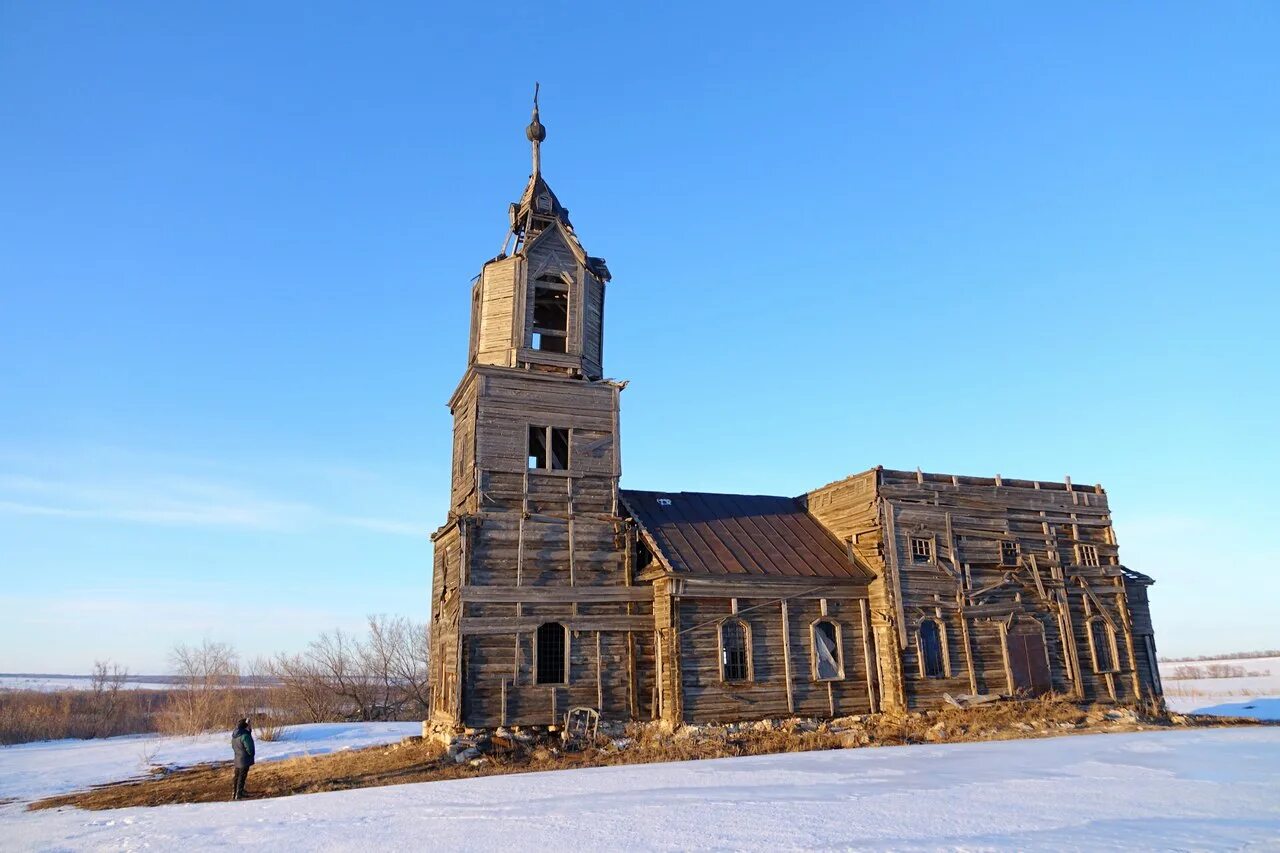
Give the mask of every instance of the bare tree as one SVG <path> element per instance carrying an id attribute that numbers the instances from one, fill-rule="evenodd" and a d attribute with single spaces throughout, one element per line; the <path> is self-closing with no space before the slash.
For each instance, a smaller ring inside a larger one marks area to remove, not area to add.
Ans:
<path id="1" fill-rule="evenodd" d="M 419 715 L 425 715 L 430 709 L 430 683 L 429 632 L 426 624 L 413 622 L 403 617 L 394 620 L 394 654 L 392 662 L 392 669 L 405 705 Z"/>
<path id="2" fill-rule="evenodd" d="M 105 737 L 114 734 L 121 714 L 124 697 L 120 694 L 127 680 L 128 670 L 109 661 L 97 660 L 94 665 L 90 680 L 90 694 L 88 698 L 88 713 L 91 723 L 91 737 Z"/>
<path id="3" fill-rule="evenodd" d="M 171 663 L 175 673 L 181 680 L 179 689 L 175 692 L 169 708 L 169 724 L 174 733 L 193 734 L 230 725 L 238 705 L 239 671 L 237 655 L 232 645 L 205 640 L 198 646 L 176 645 L 171 654 Z"/>
<path id="4" fill-rule="evenodd" d="M 271 661 L 270 672 L 280 685 L 279 704 L 289 721 L 308 722 L 326 722 L 337 718 L 340 701 L 320 666 L 310 656 L 298 655 L 291 656 L 281 653 Z"/>
<path id="5" fill-rule="evenodd" d="M 376 689 L 369 678 L 361 670 L 361 653 L 360 644 L 338 629 L 331 632 L 322 633 L 318 639 L 309 644 L 307 654 L 345 707 L 359 720 L 366 721 L 373 719 Z"/>

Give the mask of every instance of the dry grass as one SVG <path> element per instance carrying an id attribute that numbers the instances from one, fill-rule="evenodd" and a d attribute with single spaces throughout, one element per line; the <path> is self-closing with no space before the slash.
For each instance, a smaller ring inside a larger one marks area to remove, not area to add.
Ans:
<path id="1" fill-rule="evenodd" d="M 1114 720 L 1105 718 L 1106 708 L 1089 708 L 1049 697 L 1033 701 L 1000 703 L 969 709 L 952 708 L 923 714 L 888 714 L 817 722 L 800 720 L 683 727 L 672 732 L 660 724 L 631 724 L 621 739 L 598 738 L 597 744 L 578 751 L 566 751 L 550 738 L 527 744 L 514 739 L 494 738 L 494 751 L 477 764 L 456 764 L 438 743 L 413 739 L 396 745 L 261 763 L 250 772 L 247 788 L 252 799 L 387 785 L 592 766 L 633 764 L 913 743 L 940 743 L 1030 738 L 1104 731 L 1127 731 L 1176 726 L 1253 725 L 1258 721 L 1136 713 Z M 29 805 L 30 810 L 69 806 L 96 809 L 230 800 L 232 771 L 229 764 L 215 764 L 164 773 L 148 779 L 106 785 L 88 791 L 50 798 Z"/>

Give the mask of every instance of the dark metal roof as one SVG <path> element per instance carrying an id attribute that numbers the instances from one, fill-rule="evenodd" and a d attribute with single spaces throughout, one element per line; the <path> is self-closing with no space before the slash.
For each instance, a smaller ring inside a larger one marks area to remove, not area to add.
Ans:
<path id="1" fill-rule="evenodd" d="M 870 580 L 871 573 L 854 562 L 842 544 L 792 497 L 682 492 L 620 491 L 623 502 L 670 567 L 678 573 L 792 578 L 825 578 L 860 581 Z"/>

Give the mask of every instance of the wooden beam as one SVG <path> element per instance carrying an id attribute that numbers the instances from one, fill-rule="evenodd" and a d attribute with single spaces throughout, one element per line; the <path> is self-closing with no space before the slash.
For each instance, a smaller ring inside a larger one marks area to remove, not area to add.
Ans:
<path id="1" fill-rule="evenodd" d="M 787 599 L 780 601 L 783 638 L 784 664 L 784 669 L 788 712 L 794 714 L 794 703 L 791 660 L 789 629 L 789 613 Z"/>
<path id="2" fill-rule="evenodd" d="M 597 711 L 602 714 L 604 713 L 603 702 L 602 659 L 601 636 L 601 632 L 597 629 L 595 636 L 596 674 L 597 704 Z"/>
<path id="3" fill-rule="evenodd" d="M 886 589 L 895 606 L 899 648 L 904 651 L 907 646 L 906 625 L 905 614 L 903 609 L 901 579 L 897 556 L 898 543 L 895 530 L 894 519 L 895 508 L 891 501 L 882 501 L 883 512 L 885 516 L 886 556 L 886 564 L 889 569 L 890 581 L 886 585 Z"/>
<path id="4" fill-rule="evenodd" d="M 873 628 L 871 621 L 868 601 L 864 599 L 859 601 L 862 625 L 864 659 L 866 668 L 866 682 L 869 713 L 879 713 L 879 704 L 876 692 L 876 671 L 878 664 L 875 654 Z"/>
<path id="5" fill-rule="evenodd" d="M 467 586 L 460 589 L 461 601 L 469 603 L 508 603 L 512 602 L 573 603 L 642 602 L 651 601 L 653 597 L 651 588 L 644 586 L 573 587 L 489 586 Z"/>
<path id="6" fill-rule="evenodd" d="M 627 616 L 623 615 L 581 615 L 565 617 L 529 616 L 519 617 L 492 617 L 464 619 L 461 625 L 461 634 L 465 636 L 498 635 L 508 635 L 514 633 L 526 633 L 536 630 L 539 625 L 551 619 L 558 621 L 571 631 L 654 631 L 653 617 L 646 615 Z"/>

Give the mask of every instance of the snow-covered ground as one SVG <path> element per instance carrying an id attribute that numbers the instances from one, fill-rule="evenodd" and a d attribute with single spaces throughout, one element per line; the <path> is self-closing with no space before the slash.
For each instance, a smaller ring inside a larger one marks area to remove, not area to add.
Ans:
<path id="1" fill-rule="evenodd" d="M 98 784 L 146 775 L 149 765 L 186 766 L 212 761 L 228 761 L 231 757 L 230 733 L 185 737 L 138 735 L 92 740 L 56 740 L 0 747 L 0 801 L 12 799 L 25 801 L 80 790 Z M 306 754 L 319 754 L 398 741 L 408 736 L 421 734 L 421 723 L 403 722 L 395 723 L 350 723 L 312 724 L 286 727 L 281 739 L 270 742 L 257 740 L 257 760 L 281 759 Z"/>
<path id="2" fill-rule="evenodd" d="M 0 846 L 16 850 L 206 850 L 245 846 L 261 851 L 438 850 L 942 849 L 1280 850 L 1280 728 L 1167 731 L 984 743 L 875 748 L 500 776 L 260 800 L 87 812 L 73 809 L 29 813 L 14 805 L 0 807 Z"/>
<path id="3" fill-rule="evenodd" d="M 1280 657 L 1229 660 L 1162 662 L 1160 668 L 1166 701 L 1170 709 L 1181 712 L 1252 717 L 1257 719 L 1280 720 Z M 1181 666 L 1192 666 L 1203 669 L 1212 664 L 1222 664 L 1239 667 L 1252 672 L 1270 672 L 1270 675 L 1229 678 L 1172 679 L 1175 669 Z"/>
<path id="4" fill-rule="evenodd" d="M 24 674 L 2 674 L 0 678 L 0 690 L 22 690 L 42 692 L 52 692 L 66 690 L 89 690 L 92 686 L 91 676 Z M 131 676 L 121 685 L 126 689 L 172 689 L 177 685 L 172 681 L 165 681 L 155 676 Z"/>

